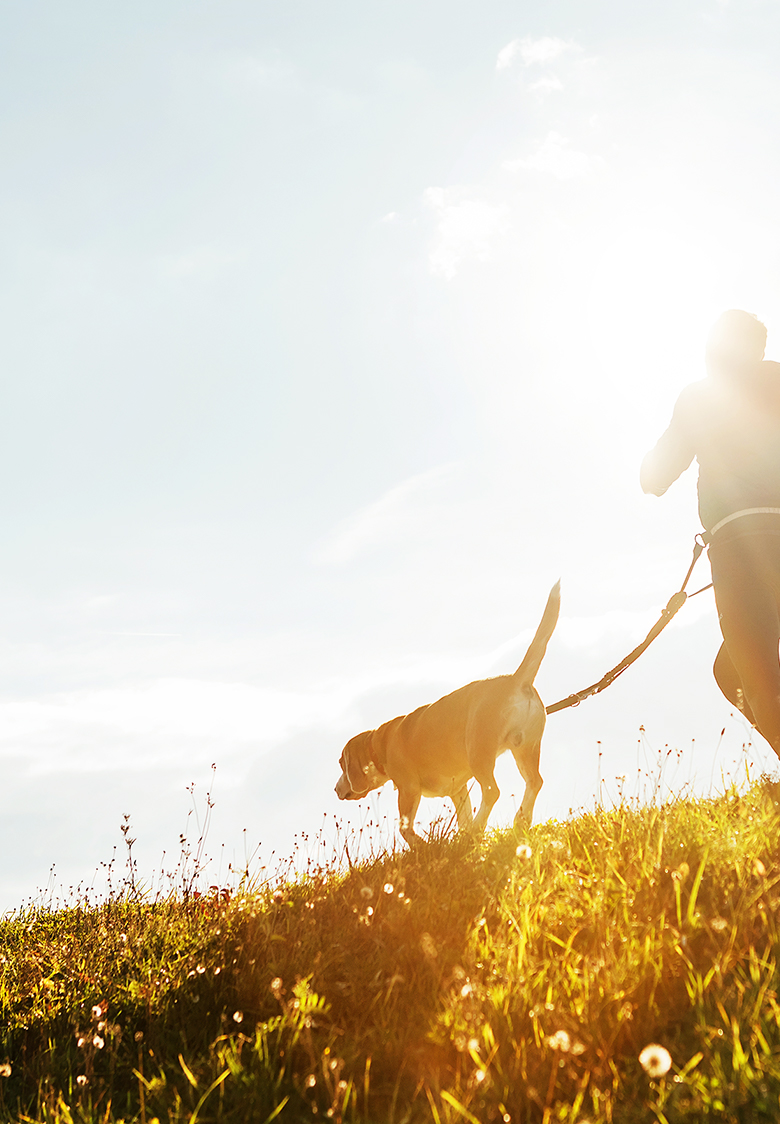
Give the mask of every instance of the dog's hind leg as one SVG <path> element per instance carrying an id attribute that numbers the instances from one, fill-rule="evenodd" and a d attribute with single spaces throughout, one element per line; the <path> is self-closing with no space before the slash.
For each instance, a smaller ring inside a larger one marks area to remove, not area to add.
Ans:
<path id="1" fill-rule="evenodd" d="M 500 795 L 500 791 L 495 780 L 494 771 L 494 758 L 490 765 L 486 765 L 474 767 L 474 777 L 481 788 L 482 798 L 476 817 L 473 822 L 472 829 L 476 834 L 482 834 L 485 830 L 491 812 Z"/>
<path id="2" fill-rule="evenodd" d="M 470 828 L 473 823 L 473 814 L 467 785 L 463 785 L 461 789 L 451 797 L 455 806 L 459 831 L 464 831 Z"/>
<path id="3" fill-rule="evenodd" d="M 518 769 L 526 785 L 520 809 L 515 817 L 514 824 L 516 828 L 531 825 L 535 802 L 543 784 L 543 779 L 539 771 L 540 751 L 541 743 L 537 742 L 531 745 L 511 747 Z"/>

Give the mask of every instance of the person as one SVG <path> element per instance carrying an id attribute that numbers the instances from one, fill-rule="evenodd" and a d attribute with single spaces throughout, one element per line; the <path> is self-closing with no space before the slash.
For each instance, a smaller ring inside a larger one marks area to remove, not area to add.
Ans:
<path id="1" fill-rule="evenodd" d="M 780 363 L 765 361 L 766 328 L 753 314 L 734 309 L 723 313 L 710 332 L 706 348 L 706 378 L 687 386 L 678 397 L 670 425 L 642 462 L 639 480 L 644 491 L 659 496 L 697 459 L 699 512 L 709 549 L 715 595 L 723 641 L 712 671 L 725 698 L 740 709 L 780 756 L 780 460 Z"/>

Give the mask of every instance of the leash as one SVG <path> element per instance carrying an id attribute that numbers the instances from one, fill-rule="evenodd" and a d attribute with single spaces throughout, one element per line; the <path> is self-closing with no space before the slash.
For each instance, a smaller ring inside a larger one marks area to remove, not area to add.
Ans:
<path id="1" fill-rule="evenodd" d="M 643 641 L 634 649 L 615 667 L 606 673 L 598 682 L 547 707 L 546 713 L 551 714 L 570 707 L 576 706 L 585 699 L 606 689 L 645 651 L 667 625 L 689 597 L 694 596 L 712 587 L 712 582 L 691 594 L 686 593 L 686 587 L 697 561 L 710 541 L 710 534 L 697 533 L 694 542 L 693 557 L 680 589 L 672 595 L 658 620 L 652 627 Z"/>

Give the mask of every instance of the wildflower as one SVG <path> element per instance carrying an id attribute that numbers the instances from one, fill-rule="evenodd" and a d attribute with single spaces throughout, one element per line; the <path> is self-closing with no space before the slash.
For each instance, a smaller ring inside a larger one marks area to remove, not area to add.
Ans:
<path id="1" fill-rule="evenodd" d="M 766 876 L 766 870 L 765 866 L 762 861 L 758 857 L 754 861 L 753 866 L 754 874 L 758 877 L 762 878 Z"/>
<path id="2" fill-rule="evenodd" d="M 314 1074 L 310 1074 L 306 1080 L 306 1088 L 313 1088 L 316 1084 L 316 1078 Z"/>
<path id="3" fill-rule="evenodd" d="M 367 886 L 363 886 L 360 891 L 361 896 L 366 900 L 370 899 L 373 895 L 373 891 L 371 887 Z"/>
<path id="4" fill-rule="evenodd" d="M 237 1009 L 233 1014 L 233 1019 L 236 1023 L 240 1024 L 243 1020 L 243 1012 Z"/>
<path id="5" fill-rule="evenodd" d="M 196 968 L 196 972 L 200 975 L 205 973 L 206 970 L 204 966 L 200 965 L 199 964 Z"/>
<path id="6" fill-rule="evenodd" d="M 437 949 L 432 937 L 428 932 L 422 932 L 420 939 L 420 945 L 425 956 L 430 959 L 434 959 L 437 955 Z"/>
<path id="7" fill-rule="evenodd" d="M 143 1039 L 144 1035 L 142 1030 L 137 1030 L 134 1035 L 134 1041 L 139 1044 Z"/>
<path id="8" fill-rule="evenodd" d="M 640 1063 L 649 1077 L 654 1078 L 663 1077 L 669 1070 L 672 1064 L 671 1054 L 663 1046 L 656 1044 L 650 1044 L 643 1049 L 639 1056 Z"/>
<path id="9" fill-rule="evenodd" d="M 0 1066 L 0 1077 L 10 1077 L 12 1072 L 12 1067 L 10 1063 L 5 1063 Z"/>
<path id="10" fill-rule="evenodd" d="M 85 1037 L 81 1036 L 77 1036 L 77 1048 L 83 1048 L 86 1042 Z"/>
<path id="11" fill-rule="evenodd" d="M 393 884 L 388 882 L 384 884 L 383 889 L 384 893 L 389 895 L 393 894 L 394 890 Z"/>
<path id="12" fill-rule="evenodd" d="M 725 930 L 728 926 L 728 922 L 723 918 L 719 916 L 712 919 L 711 925 L 712 929 L 718 932 Z"/>
<path id="13" fill-rule="evenodd" d="M 462 987 L 460 993 L 462 998 L 466 998 L 471 995 L 473 991 L 473 987 L 470 981 L 467 980 L 465 984 Z"/>
<path id="14" fill-rule="evenodd" d="M 276 998 L 278 998 L 282 991 L 283 985 L 283 980 L 279 977 L 275 977 L 271 982 L 270 989 Z"/>
<path id="15" fill-rule="evenodd" d="M 93 1046 L 97 1049 L 101 1049 L 104 1047 L 105 1043 L 104 1039 L 99 1035 L 95 1034 L 92 1041 Z"/>
<path id="16" fill-rule="evenodd" d="M 77 1085 L 83 1088 L 88 1083 L 88 1079 L 85 1075 L 81 1074 L 76 1077 L 76 1081 Z"/>
<path id="17" fill-rule="evenodd" d="M 91 1014 L 94 1021 L 97 1021 L 101 1019 L 107 1006 L 107 1005 L 101 1003 L 93 1006 Z"/>
<path id="18" fill-rule="evenodd" d="M 569 1034 L 561 1028 L 547 1039 L 547 1045 L 554 1050 L 559 1050 L 563 1053 L 568 1053 L 571 1048 L 571 1040 Z"/>
<path id="19" fill-rule="evenodd" d="M 529 861 L 532 856 L 532 850 L 530 846 L 524 843 L 519 845 L 516 850 L 516 856 L 522 861 Z"/>

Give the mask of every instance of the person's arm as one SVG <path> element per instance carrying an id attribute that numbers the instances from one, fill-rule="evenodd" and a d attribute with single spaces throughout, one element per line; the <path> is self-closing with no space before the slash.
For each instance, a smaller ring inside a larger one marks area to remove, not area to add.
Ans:
<path id="1" fill-rule="evenodd" d="M 689 395 L 683 392 L 675 408 L 670 425 L 661 437 L 654 448 L 644 456 L 640 470 L 640 484 L 644 492 L 660 496 L 690 465 L 695 455 L 695 451 L 687 419 L 689 415 Z"/>

